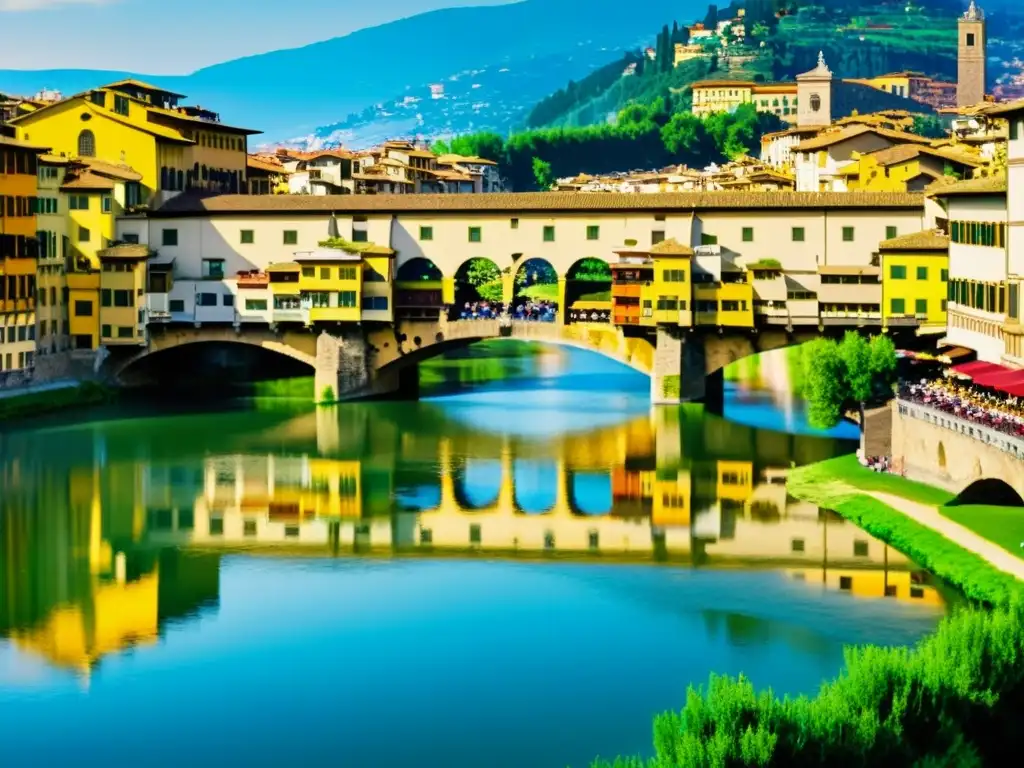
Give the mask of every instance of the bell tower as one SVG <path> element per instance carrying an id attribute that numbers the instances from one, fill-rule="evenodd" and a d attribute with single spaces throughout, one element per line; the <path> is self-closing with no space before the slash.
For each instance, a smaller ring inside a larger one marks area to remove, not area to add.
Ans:
<path id="1" fill-rule="evenodd" d="M 957 107 L 964 107 L 982 103 L 985 97 L 986 73 L 986 26 L 983 11 L 971 0 L 968 10 L 958 19 L 958 70 Z"/>

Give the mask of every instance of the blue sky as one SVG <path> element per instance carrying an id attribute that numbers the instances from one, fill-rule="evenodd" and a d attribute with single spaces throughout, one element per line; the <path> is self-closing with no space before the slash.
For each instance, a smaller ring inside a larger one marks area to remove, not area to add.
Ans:
<path id="1" fill-rule="evenodd" d="M 126 70 L 154 74 L 183 74 L 208 65 L 251 54 L 301 45 L 343 35 L 358 29 L 444 7 L 500 4 L 509 0 L 285 0 L 0 0 L 0 68 L 15 69 L 81 68 Z"/>

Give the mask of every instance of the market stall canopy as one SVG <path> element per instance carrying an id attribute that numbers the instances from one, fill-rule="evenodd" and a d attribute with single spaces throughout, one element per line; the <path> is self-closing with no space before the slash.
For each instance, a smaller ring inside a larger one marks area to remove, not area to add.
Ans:
<path id="1" fill-rule="evenodd" d="M 1000 365 L 981 361 L 975 361 L 955 366 L 951 369 L 953 372 L 974 378 L 981 375 L 1009 370 Z"/>

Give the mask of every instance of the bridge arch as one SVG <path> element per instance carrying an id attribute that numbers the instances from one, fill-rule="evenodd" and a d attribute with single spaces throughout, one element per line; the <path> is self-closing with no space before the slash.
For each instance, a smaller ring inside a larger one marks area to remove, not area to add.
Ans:
<path id="1" fill-rule="evenodd" d="M 216 345 L 235 345 L 259 349 L 292 359 L 314 370 L 316 365 L 316 335 L 308 332 L 287 332 L 279 334 L 269 330 L 245 330 L 240 332 L 230 328 L 203 327 L 190 329 L 177 329 L 171 332 L 155 332 L 151 334 L 148 345 L 143 348 L 113 349 L 101 366 L 101 372 L 105 378 L 121 381 L 139 364 L 171 351 L 192 348 L 199 349 Z"/>
<path id="2" fill-rule="evenodd" d="M 485 301 L 491 303 L 503 302 L 503 286 L 502 273 L 496 262 L 489 258 L 477 256 L 467 259 L 456 270 L 454 278 L 455 317 L 461 317 L 464 305 L 479 301 Z"/>
<path id="3" fill-rule="evenodd" d="M 570 509 L 575 516 L 603 516 L 611 514 L 614 505 L 613 492 L 613 481 L 611 472 L 605 471 L 574 471 L 569 474 L 568 498 Z"/>
<path id="4" fill-rule="evenodd" d="M 456 502 L 462 510 L 469 512 L 491 509 L 499 502 L 505 478 L 501 459 L 488 459 L 468 459 L 460 463 L 453 479 L 453 491 Z"/>
<path id="5" fill-rule="evenodd" d="M 585 318 L 598 318 L 603 321 L 610 321 L 612 275 L 610 265 L 605 260 L 594 257 L 584 257 L 573 263 L 566 272 L 565 293 L 565 309 L 573 320 L 573 307 L 578 305 Z M 607 311 L 601 307 L 606 303 Z"/>
<path id="6" fill-rule="evenodd" d="M 949 506 L 981 505 L 987 505 L 1017 507 L 1024 507 L 1024 499 L 1018 491 L 1005 481 L 999 478 L 982 478 L 971 483 L 959 493 Z"/>
<path id="7" fill-rule="evenodd" d="M 546 302 L 553 305 L 557 308 L 560 300 L 559 291 L 559 283 L 560 275 L 551 261 L 542 257 L 530 257 L 518 262 L 513 273 L 513 307 L 515 316 L 519 307 L 530 301 L 535 302 Z"/>
<path id="8" fill-rule="evenodd" d="M 396 281 L 403 282 L 439 281 L 443 278 L 443 274 L 439 267 L 429 258 L 417 256 L 400 264 L 396 273 Z"/>
<path id="9" fill-rule="evenodd" d="M 513 463 L 513 498 L 517 512 L 532 515 L 551 513 L 557 505 L 559 493 L 558 484 L 563 482 L 564 478 L 560 474 L 558 464 L 554 459 L 516 459 Z"/>

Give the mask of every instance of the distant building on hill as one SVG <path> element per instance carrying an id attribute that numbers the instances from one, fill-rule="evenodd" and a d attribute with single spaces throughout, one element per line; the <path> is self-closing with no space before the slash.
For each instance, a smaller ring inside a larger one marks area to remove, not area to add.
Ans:
<path id="1" fill-rule="evenodd" d="M 957 106 L 963 107 L 982 103 L 985 99 L 986 75 L 986 23 L 983 11 L 971 0 L 970 6 L 958 22 L 958 79 Z"/>

